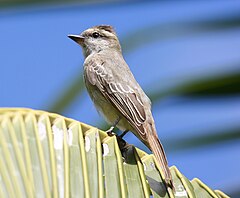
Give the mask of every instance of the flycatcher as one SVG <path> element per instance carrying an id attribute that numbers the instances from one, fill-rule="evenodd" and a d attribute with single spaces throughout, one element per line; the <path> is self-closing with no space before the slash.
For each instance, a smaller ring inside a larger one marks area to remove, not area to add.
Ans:
<path id="1" fill-rule="evenodd" d="M 135 79 L 123 57 L 120 44 L 115 31 L 112 26 L 106 25 L 100 25 L 87 29 L 79 35 L 68 35 L 68 37 L 78 43 L 82 48 L 85 59 L 84 64 L 84 78 L 87 90 L 97 109 L 101 113 L 108 123 L 112 125 L 112 130 L 115 126 L 123 131 L 131 131 L 152 151 L 164 174 L 166 183 L 172 188 L 172 179 L 165 153 L 163 147 L 158 138 L 153 117 L 151 111 L 151 102 Z"/>

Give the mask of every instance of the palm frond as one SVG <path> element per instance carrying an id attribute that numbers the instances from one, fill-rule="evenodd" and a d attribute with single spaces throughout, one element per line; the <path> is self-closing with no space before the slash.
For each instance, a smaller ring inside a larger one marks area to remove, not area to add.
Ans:
<path id="1" fill-rule="evenodd" d="M 227 16 L 223 18 L 216 18 L 204 20 L 184 22 L 172 23 L 163 24 L 163 23 L 158 24 L 156 23 L 145 26 L 128 33 L 125 37 L 121 38 L 123 51 L 124 53 L 128 53 L 142 46 L 153 42 L 157 42 L 169 40 L 188 36 L 190 36 L 202 33 L 211 32 L 211 31 L 220 32 L 224 30 L 238 28 L 240 27 L 240 15 L 236 15 L 232 16 Z"/>
<path id="2" fill-rule="evenodd" d="M 193 97 L 193 96 L 197 97 L 212 96 L 228 96 L 239 95 L 240 93 L 240 71 L 234 71 L 236 72 L 231 72 L 223 74 L 213 75 L 191 79 L 184 82 L 179 83 L 174 86 L 165 89 L 161 87 L 160 88 L 153 91 L 148 93 L 148 94 L 152 101 L 154 103 L 164 97 L 175 95 Z M 158 83 L 159 82 L 154 82 L 153 85 Z M 155 87 L 153 86 L 148 86 L 151 87 Z"/>
<path id="3" fill-rule="evenodd" d="M 0 150 L 1 154 L 0 169 L 0 197 L 6 197 L 10 196 L 15 197 L 20 196 L 32 197 L 36 196 L 43 197 L 118 197 L 150 197 L 150 193 L 155 197 L 168 197 L 172 198 L 180 196 L 183 197 L 221 197 L 225 198 L 229 197 L 220 191 L 214 191 L 197 179 L 190 181 L 182 175 L 176 167 L 171 167 L 171 171 L 175 188 L 175 192 L 165 185 L 161 167 L 157 164 L 153 155 L 149 155 L 133 146 L 126 143 L 119 145 L 116 136 L 110 137 L 105 133 L 95 128 L 79 122 L 59 115 L 46 112 L 27 109 L 0 109 Z"/>
<path id="4" fill-rule="evenodd" d="M 164 141 L 167 143 L 165 144 L 169 149 L 169 151 L 181 151 L 185 149 L 196 149 L 196 148 L 205 146 L 217 144 L 221 144 L 225 143 L 229 141 L 235 141 L 240 139 L 240 129 L 238 128 L 234 130 L 229 130 L 219 131 L 216 133 L 208 133 L 204 135 L 198 135 L 191 137 L 187 137 L 175 139 L 171 139 Z"/>

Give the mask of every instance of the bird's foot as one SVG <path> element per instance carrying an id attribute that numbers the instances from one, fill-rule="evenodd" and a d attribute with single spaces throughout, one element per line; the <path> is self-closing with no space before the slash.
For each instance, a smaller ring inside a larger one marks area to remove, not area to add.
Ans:
<path id="1" fill-rule="evenodd" d="M 106 131 L 109 136 L 113 136 L 116 135 L 113 131 L 115 127 L 116 127 L 119 122 L 121 118 L 119 117 L 118 117 L 110 128 Z"/>
<path id="2" fill-rule="evenodd" d="M 105 132 L 109 135 L 107 136 L 112 136 L 117 135 L 112 131 L 114 130 L 114 126 L 111 127 Z"/>

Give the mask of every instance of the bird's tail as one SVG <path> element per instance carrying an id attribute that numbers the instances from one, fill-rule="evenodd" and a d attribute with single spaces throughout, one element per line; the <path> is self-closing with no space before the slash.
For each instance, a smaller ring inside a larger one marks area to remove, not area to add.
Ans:
<path id="1" fill-rule="evenodd" d="M 158 138 L 157 134 L 156 134 L 154 129 L 150 129 L 150 130 L 147 134 L 147 139 L 149 146 L 161 168 L 163 172 L 165 177 L 165 181 L 168 186 L 172 188 L 174 188 L 173 184 L 172 177 L 168 164 L 165 152 L 161 143 L 159 139 Z"/>

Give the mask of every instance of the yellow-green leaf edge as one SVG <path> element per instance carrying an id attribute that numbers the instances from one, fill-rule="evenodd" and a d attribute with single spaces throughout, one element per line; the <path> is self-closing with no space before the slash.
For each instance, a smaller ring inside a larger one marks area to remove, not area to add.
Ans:
<path id="1" fill-rule="evenodd" d="M 162 197 L 167 198 L 181 197 L 198 198 L 202 197 L 225 198 L 230 197 L 218 190 L 213 190 L 196 178 L 190 181 L 180 173 L 180 171 L 174 166 L 170 168 L 173 176 L 175 192 L 165 186 L 163 182 L 164 178 L 160 168 L 156 162 L 154 157 L 137 148 L 130 146 L 126 153 L 129 160 L 124 159 L 121 153 L 115 136 L 110 137 L 103 131 L 96 128 L 72 119 L 56 114 L 43 111 L 21 108 L 0 108 L 0 197 L 16 197 L 20 195 L 24 197 L 84 197 L 88 198 L 93 197 L 150 197 L 151 194 L 154 198 Z"/>

